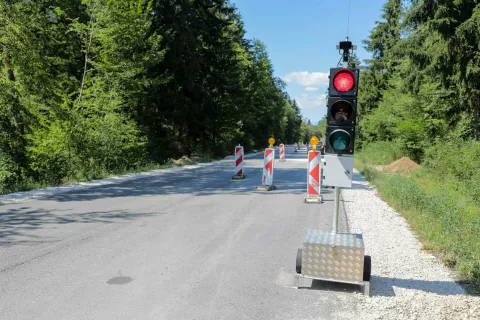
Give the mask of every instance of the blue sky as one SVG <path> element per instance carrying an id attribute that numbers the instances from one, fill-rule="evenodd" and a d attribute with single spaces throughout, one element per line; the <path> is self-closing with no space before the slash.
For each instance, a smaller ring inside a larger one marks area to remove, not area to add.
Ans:
<path id="1" fill-rule="evenodd" d="M 245 24 L 247 38 L 256 38 L 265 43 L 275 70 L 275 75 L 280 77 L 287 82 L 289 95 L 299 101 L 304 117 L 309 118 L 313 123 L 317 123 L 326 113 L 325 93 L 328 86 L 327 79 L 329 69 L 336 66 L 340 58 L 338 52 L 335 48 L 339 41 L 345 40 L 347 33 L 348 0 L 231 0 L 239 10 Z M 349 36 L 351 41 L 358 46 L 357 55 L 362 60 L 369 58 L 369 54 L 363 49 L 362 40 L 367 38 L 376 20 L 380 19 L 382 5 L 386 0 L 351 0 L 350 15 Z"/>

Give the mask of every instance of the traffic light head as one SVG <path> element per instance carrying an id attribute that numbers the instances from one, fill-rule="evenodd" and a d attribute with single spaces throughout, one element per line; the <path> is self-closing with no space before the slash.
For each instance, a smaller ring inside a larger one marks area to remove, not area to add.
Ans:
<path id="1" fill-rule="evenodd" d="M 357 97 L 359 74 L 359 69 L 353 68 L 332 68 L 330 71 L 330 77 L 329 96 L 327 104 L 327 119 L 326 142 L 325 154 L 354 154 L 355 129 L 357 105 Z"/>

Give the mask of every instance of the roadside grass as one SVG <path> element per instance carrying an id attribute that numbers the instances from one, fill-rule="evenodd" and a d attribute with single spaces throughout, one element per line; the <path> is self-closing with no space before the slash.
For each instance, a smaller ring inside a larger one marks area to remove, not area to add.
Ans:
<path id="1" fill-rule="evenodd" d="M 356 158 L 355 166 L 364 176 L 368 181 L 375 185 L 381 197 L 398 212 L 404 216 L 423 245 L 423 249 L 432 253 L 439 257 L 445 265 L 456 271 L 458 281 L 472 294 L 480 295 L 480 207 L 469 194 L 469 185 L 451 176 L 442 175 L 428 168 L 423 168 L 408 175 L 395 174 L 375 169 L 375 165 L 387 163 L 397 159 L 388 159 L 385 155 L 362 151 Z"/>
<path id="2" fill-rule="evenodd" d="M 355 159 L 361 159 L 361 162 L 365 164 L 378 165 L 384 165 L 389 164 L 405 155 L 402 151 L 401 146 L 396 144 L 392 142 L 387 142 L 381 141 L 375 143 L 369 144 L 363 147 L 362 151 L 359 153 L 356 152 Z"/>

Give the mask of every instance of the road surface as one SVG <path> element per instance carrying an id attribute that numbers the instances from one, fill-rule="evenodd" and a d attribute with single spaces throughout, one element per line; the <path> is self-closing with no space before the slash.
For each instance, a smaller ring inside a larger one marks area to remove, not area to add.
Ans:
<path id="1" fill-rule="evenodd" d="M 255 192 L 255 186 L 261 183 L 262 154 L 246 159 L 245 168 L 246 180 L 232 182 L 233 160 L 219 162 L 215 165 L 192 170 L 177 171 L 163 176 L 151 177 L 51 196 L 47 198 L 0 206 L 0 319 L 245 319 L 333 319 L 345 311 L 352 310 L 358 302 L 357 293 L 362 289 L 352 285 L 315 282 L 310 290 L 292 288 L 296 253 L 308 228 L 332 229 L 333 193 L 325 189 L 325 201 L 322 205 L 302 203 L 306 190 L 306 148 L 295 154 L 292 147 L 286 147 L 287 162 L 275 163 L 274 183 L 279 189 L 271 192 Z M 346 230 L 345 217 L 341 214 L 341 230 Z"/>

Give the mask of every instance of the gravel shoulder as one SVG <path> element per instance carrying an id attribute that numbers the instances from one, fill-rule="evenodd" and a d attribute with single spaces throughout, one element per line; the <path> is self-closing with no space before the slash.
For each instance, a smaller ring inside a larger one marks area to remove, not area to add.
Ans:
<path id="1" fill-rule="evenodd" d="M 362 233 L 364 238 L 366 254 L 372 256 L 372 298 L 363 297 L 355 318 L 363 319 L 480 319 L 480 297 L 468 296 L 462 287 L 454 281 L 454 276 L 436 257 L 422 250 L 422 246 L 411 230 L 405 219 L 391 208 L 388 204 L 379 198 L 374 187 L 370 185 L 357 171 L 354 175 L 354 184 L 351 189 L 341 190 L 350 230 L 354 233 Z"/>

